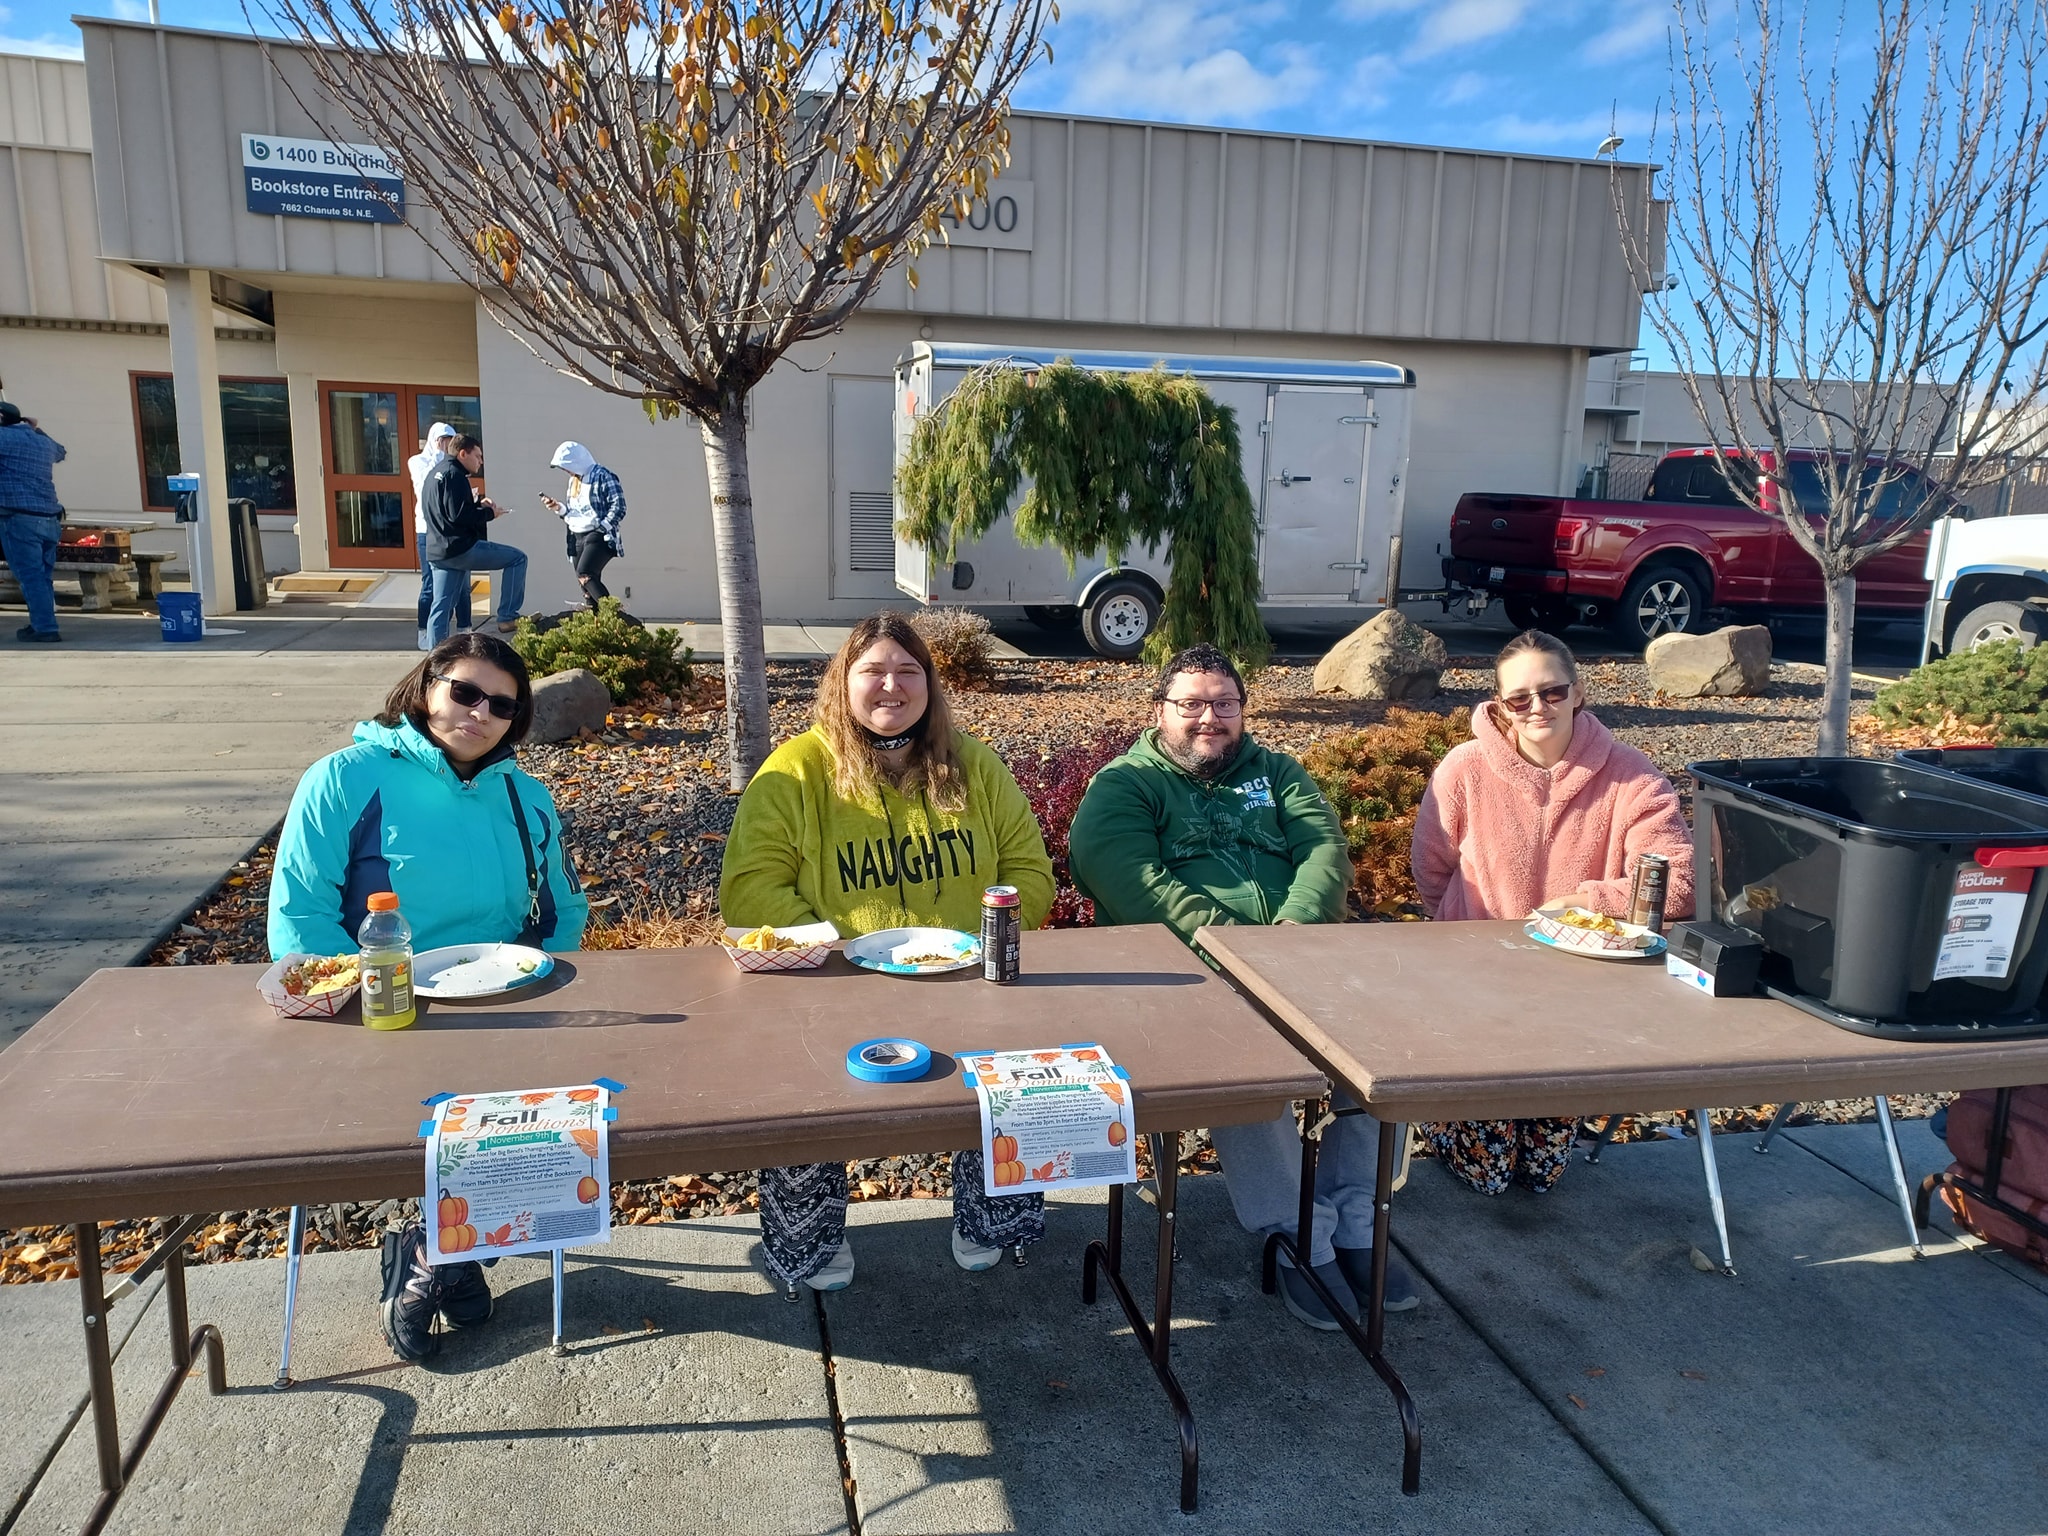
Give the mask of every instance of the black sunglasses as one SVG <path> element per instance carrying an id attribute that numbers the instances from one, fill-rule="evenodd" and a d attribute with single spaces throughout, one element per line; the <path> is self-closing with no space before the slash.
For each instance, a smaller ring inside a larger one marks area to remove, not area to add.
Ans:
<path id="1" fill-rule="evenodd" d="M 520 705 L 516 698 L 490 694 L 470 682 L 444 674 L 434 674 L 432 680 L 447 683 L 450 697 L 461 708 L 473 708 L 487 701 L 491 712 L 497 718 L 510 721 L 515 718 Z"/>

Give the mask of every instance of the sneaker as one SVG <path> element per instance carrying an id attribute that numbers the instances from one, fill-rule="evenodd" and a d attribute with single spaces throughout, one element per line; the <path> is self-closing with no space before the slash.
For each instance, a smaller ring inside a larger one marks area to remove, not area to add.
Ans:
<path id="1" fill-rule="evenodd" d="M 428 630 L 423 628 L 417 631 L 417 649 L 422 652 L 429 652 L 432 648 Z"/>
<path id="2" fill-rule="evenodd" d="M 952 1232 L 951 1239 L 952 1256 L 959 1268 L 970 1273 L 984 1272 L 993 1268 L 1000 1262 L 1004 1251 L 1000 1246 L 983 1246 L 966 1239 L 956 1226 Z"/>
<path id="3" fill-rule="evenodd" d="M 1295 1268 L 1282 1257 L 1278 1273 L 1280 1296 L 1288 1312 L 1305 1325 L 1320 1331 L 1341 1331 L 1341 1325 Z M 1349 1318 L 1355 1322 L 1358 1315 L 1357 1302 L 1341 1268 L 1335 1262 L 1314 1268 L 1314 1273 L 1329 1291 Z"/>
<path id="4" fill-rule="evenodd" d="M 829 1262 L 802 1282 L 814 1290 L 822 1292 L 834 1292 L 846 1289 L 850 1285 L 854 1275 L 855 1262 L 849 1239 L 843 1239 Z"/>
<path id="5" fill-rule="evenodd" d="M 439 1267 L 436 1271 L 440 1290 L 440 1315 L 452 1327 L 459 1329 L 475 1327 L 489 1320 L 493 1312 L 493 1298 L 479 1262 L 469 1261 Z"/>
<path id="6" fill-rule="evenodd" d="M 383 1334 L 391 1348 L 404 1360 L 421 1361 L 438 1353 L 440 1342 L 432 1327 L 441 1302 L 438 1272 L 426 1262 L 426 1241 L 423 1227 L 416 1222 L 384 1234 L 381 1264 L 383 1285 L 380 1312 Z"/>
<path id="7" fill-rule="evenodd" d="M 62 638 L 60 632 L 54 630 L 46 632 L 36 630 L 31 626 L 24 626 L 16 630 L 17 641 L 27 643 L 59 643 Z"/>
<path id="8" fill-rule="evenodd" d="M 1386 1313 L 1406 1312 L 1419 1307 L 1421 1297 L 1412 1275 L 1398 1257 L 1390 1249 L 1388 1256 L 1382 1311 Z M 1371 1249 L 1367 1248 L 1339 1248 L 1335 1249 L 1338 1265 L 1357 1296 L 1364 1297 L 1370 1294 Z"/>

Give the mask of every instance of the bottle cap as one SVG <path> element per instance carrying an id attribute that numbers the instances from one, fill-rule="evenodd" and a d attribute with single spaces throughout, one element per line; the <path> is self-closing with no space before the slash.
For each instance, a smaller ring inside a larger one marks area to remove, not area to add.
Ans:
<path id="1" fill-rule="evenodd" d="M 367 909 L 374 912 L 395 911 L 399 908 L 399 899 L 395 893 L 386 891 L 372 894 L 367 899 Z"/>

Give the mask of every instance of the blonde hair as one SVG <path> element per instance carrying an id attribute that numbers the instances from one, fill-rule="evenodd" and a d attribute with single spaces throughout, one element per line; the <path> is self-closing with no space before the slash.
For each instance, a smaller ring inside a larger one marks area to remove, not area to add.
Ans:
<path id="1" fill-rule="evenodd" d="M 1576 687 L 1581 681 L 1576 658 L 1566 643 L 1555 636 L 1537 629 L 1528 629 L 1511 639 L 1497 655 L 1495 663 L 1495 687 L 1497 696 L 1500 688 L 1500 668 L 1510 659 L 1518 655 L 1535 653 L 1549 656 L 1560 662 L 1570 683 Z M 1488 701 L 1486 706 L 1495 725 L 1506 735 L 1511 734 L 1514 717 L 1508 713 L 1497 697 Z M 1573 717 L 1583 705 L 1574 705 Z"/>
<path id="2" fill-rule="evenodd" d="M 905 796 L 921 790 L 939 810 L 958 813 L 967 805 L 967 789 L 947 701 L 926 643 L 904 614 L 885 610 L 861 620 L 827 665 L 815 697 L 814 720 L 833 757 L 833 788 L 845 800 L 868 805 L 878 797 L 878 785 L 886 778 Z M 911 655 L 925 673 L 928 701 L 904 772 L 892 780 L 863 727 L 852 712 L 849 689 L 851 668 L 861 656 L 882 640 L 894 642 Z"/>

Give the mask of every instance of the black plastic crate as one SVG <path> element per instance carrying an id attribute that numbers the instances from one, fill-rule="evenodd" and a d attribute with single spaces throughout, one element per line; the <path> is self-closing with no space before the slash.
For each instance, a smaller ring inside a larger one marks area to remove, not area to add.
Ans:
<path id="1" fill-rule="evenodd" d="M 1991 784 L 2048 800 L 2048 748 L 1952 748 L 1908 750 L 1895 753 L 1895 760 L 1954 774 L 1976 782 Z"/>
<path id="2" fill-rule="evenodd" d="M 1903 1037 L 2048 1034 L 2043 994 L 2048 982 L 2048 871 L 2048 798 L 1911 762 L 1840 758 L 1715 760 L 1692 765 L 1701 916 L 1757 932 L 1764 942 L 1763 981 L 1771 993 L 1858 1032 Z"/>

